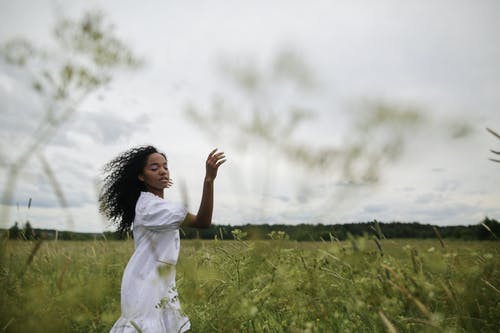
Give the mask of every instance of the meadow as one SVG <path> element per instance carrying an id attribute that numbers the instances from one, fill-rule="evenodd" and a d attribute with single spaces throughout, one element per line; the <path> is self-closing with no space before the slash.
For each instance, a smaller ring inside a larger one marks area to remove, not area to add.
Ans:
<path id="1" fill-rule="evenodd" d="M 190 318 L 193 332 L 471 332 L 498 332 L 500 325 L 500 241 L 443 241 L 444 248 L 439 240 L 380 240 L 364 237 L 344 241 L 298 242 L 287 240 L 279 234 L 267 241 L 245 241 L 236 233 L 236 240 L 183 240 L 177 271 L 177 284 L 183 309 Z M 0 332 L 108 332 L 120 313 L 120 286 L 122 272 L 133 250 L 133 241 L 4 241 L 1 246 L 0 285 L 1 290 L 0 313 Z"/>

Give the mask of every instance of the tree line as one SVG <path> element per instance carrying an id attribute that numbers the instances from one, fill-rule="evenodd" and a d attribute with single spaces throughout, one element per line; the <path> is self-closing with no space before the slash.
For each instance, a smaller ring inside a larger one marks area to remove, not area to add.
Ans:
<path id="1" fill-rule="evenodd" d="M 368 236 L 380 239 L 411 238 L 421 239 L 432 238 L 440 238 L 470 240 L 498 240 L 500 233 L 500 224 L 497 220 L 486 217 L 483 221 L 475 225 L 453 226 L 437 226 L 415 222 L 410 223 L 396 222 L 381 222 L 377 221 L 329 225 L 325 224 L 300 224 L 296 225 L 276 224 L 248 224 L 239 226 L 229 225 L 213 225 L 207 229 L 195 229 L 189 228 L 181 229 L 181 239 L 210 239 L 227 240 L 238 239 L 261 240 L 276 238 L 288 239 L 298 241 L 328 241 L 345 240 L 351 237 Z M 121 235 L 116 232 L 86 233 L 33 228 L 28 220 L 21 229 L 17 222 L 7 232 L 8 239 L 31 240 L 39 239 L 56 240 L 88 240 L 101 239 L 114 240 L 132 238 L 132 233 L 125 235 Z"/>

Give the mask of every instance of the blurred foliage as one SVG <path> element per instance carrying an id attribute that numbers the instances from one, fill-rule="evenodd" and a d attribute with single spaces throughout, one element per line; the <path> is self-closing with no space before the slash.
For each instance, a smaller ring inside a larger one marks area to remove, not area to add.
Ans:
<path id="1" fill-rule="evenodd" d="M 208 109 L 203 109 L 192 103 L 186 106 L 185 113 L 188 118 L 198 125 L 200 129 L 214 139 L 227 138 L 239 148 L 244 149 L 249 145 L 261 145 L 297 164 L 313 170 L 331 173 L 335 170 L 340 170 L 342 179 L 357 183 L 376 183 L 379 179 L 379 174 L 384 163 L 391 162 L 399 158 L 404 150 L 407 138 L 424 124 L 425 118 L 420 110 L 415 108 L 401 107 L 382 102 L 369 103 L 363 106 L 363 110 L 352 112 L 351 116 L 353 120 L 341 143 L 334 142 L 324 145 L 314 145 L 308 137 L 297 137 L 296 133 L 300 126 L 308 122 L 314 121 L 318 111 L 316 107 L 311 106 L 311 96 L 320 89 L 320 82 L 315 77 L 311 68 L 298 53 L 290 49 L 284 49 L 275 57 L 270 68 L 261 69 L 253 62 L 224 61 L 220 67 L 222 76 L 234 91 L 231 95 L 220 92 L 216 93 Z"/>
<path id="2" fill-rule="evenodd" d="M 375 243 L 366 237 L 353 237 L 344 243 L 334 240 L 318 243 L 287 241 L 285 233 L 276 233 L 271 241 L 248 241 L 240 239 L 232 241 L 184 241 L 177 267 L 177 285 L 183 310 L 190 318 L 193 332 L 455 332 L 460 333 L 497 332 L 500 294 L 500 248 L 498 242 L 476 242 L 448 241 L 446 248 L 441 248 L 437 240 L 380 240 L 379 244 L 384 251 L 383 257 Z M 120 279 L 127 261 L 133 250 L 133 241 L 47 242 L 5 241 L 0 259 L 0 326 L 4 332 L 107 332 L 120 315 Z"/>
<path id="3" fill-rule="evenodd" d="M 0 45 L 0 57 L 5 65 L 17 67 L 30 78 L 31 87 L 41 99 L 42 107 L 38 125 L 26 145 L 16 148 L 17 155 L 7 163 L 6 179 L 2 195 L 3 210 L 0 223 L 7 224 L 9 219 L 9 210 L 18 177 L 31 158 L 37 155 L 42 165 L 42 171 L 49 180 L 54 192 L 63 208 L 67 207 L 66 200 L 59 184 L 42 153 L 63 124 L 67 122 L 85 99 L 110 82 L 115 72 L 120 69 L 129 69 L 138 68 L 142 62 L 135 57 L 125 43 L 114 35 L 113 27 L 105 22 L 103 13 L 97 12 L 87 12 L 78 20 L 61 18 L 56 22 L 53 34 L 55 46 L 39 48 L 31 41 L 21 38 L 12 39 Z M 0 145 L 0 154 L 5 155 Z"/>

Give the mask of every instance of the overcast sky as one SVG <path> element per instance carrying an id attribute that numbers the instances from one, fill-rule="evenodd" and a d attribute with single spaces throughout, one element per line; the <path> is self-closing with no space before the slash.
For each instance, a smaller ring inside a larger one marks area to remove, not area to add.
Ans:
<path id="1" fill-rule="evenodd" d="M 87 9 L 102 10 L 106 20 L 114 25 L 114 31 L 145 63 L 138 70 L 117 72 L 109 86 L 88 97 L 41 152 L 51 166 L 69 207 L 63 210 L 38 156 L 28 156 L 14 189 L 8 224 L 29 219 L 35 227 L 97 232 L 111 229 L 97 212 L 97 191 L 103 165 L 122 151 L 140 144 L 153 144 L 168 155 L 174 186 L 166 192 L 171 201 L 184 201 L 194 214 L 199 206 L 206 154 L 215 146 L 225 151 L 228 159 L 219 172 L 215 190 L 214 222 L 222 224 L 271 223 L 340 223 L 376 220 L 430 223 L 440 225 L 476 224 L 486 216 L 500 220 L 500 164 L 487 160 L 493 156 L 489 149 L 500 150 L 500 142 L 484 129 L 488 126 L 500 133 L 500 2 L 450 0 L 402 2 L 398 1 L 200 1 L 14 1 L 0 0 L 0 42 L 23 36 L 39 47 L 54 45 L 51 29 L 58 15 L 77 18 Z M 32 90 L 27 72 L 1 62 L 0 67 L 0 168 L 0 190 L 5 191 L 8 166 L 31 140 L 46 106 Z M 323 165 L 306 163 L 290 152 L 290 146 L 321 156 L 321 151 L 333 152 L 331 161 Z M 272 140 L 257 136 L 258 131 L 244 131 L 257 113 L 269 121 Z M 307 116 L 288 132 L 284 130 L 292 110 L 301 110 Z M 365 147 L 354 164 L 348 164 L 349 153 L 361 145 Z M 394 113 L 389 119 L 372 118 L 382 106 Z M 254 84 L 251 88 L 241 84 L 239 73 L 250 73 Z M 193 112 L 206 122 L 192 118 Z M 30 197 L 33 205 L 26 209 Z M 411 122 L 404 116 L 413 115 Z"/>

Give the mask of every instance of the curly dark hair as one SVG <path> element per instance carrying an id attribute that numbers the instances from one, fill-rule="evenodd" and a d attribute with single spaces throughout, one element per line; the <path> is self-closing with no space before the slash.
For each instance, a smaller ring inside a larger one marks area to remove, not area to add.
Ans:
<path id="1" fill-rule="evenodd" d="M 103 186 L 99 195 L 100 211 L 113 224 L 117 225 L 117 231 L 123 236 L 130 231 L 135 215 L 135 207 L 141 191 L 146 191 L 144 183 L 139 180 L 138 176 L 146 165 L 148 156 L 154 153 L 160 153 L 166 158 L 165 154 L 158 151 L 154 146 L 140 146 L 128 150 L 122 153 L 104 166 L 104 176 Z"/>

